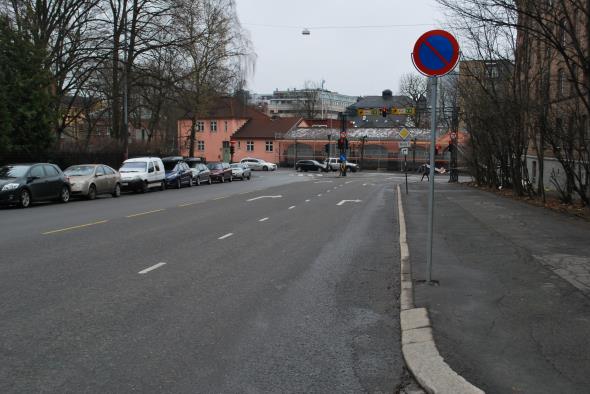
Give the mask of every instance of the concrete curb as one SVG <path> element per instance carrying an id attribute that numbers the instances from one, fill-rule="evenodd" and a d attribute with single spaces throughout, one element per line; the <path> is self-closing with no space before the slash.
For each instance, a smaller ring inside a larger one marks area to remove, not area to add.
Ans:
<path id="1" fill-rule="evenodd" d="M 409 250 L 407 242 L 405 218 L 399 184 L 397 190 L 400 234 L 401 280 L 400 307 L 400 320 L 402 335 L 402 352 L 408 368 L 421 386 L 429 393 L 452 394 L 484 394 L 482 390 L 472 385 L 450 368 L 439 353 L 434 341 L 431 324 L 426 308 L 414 308 L 413 286 Z"/>

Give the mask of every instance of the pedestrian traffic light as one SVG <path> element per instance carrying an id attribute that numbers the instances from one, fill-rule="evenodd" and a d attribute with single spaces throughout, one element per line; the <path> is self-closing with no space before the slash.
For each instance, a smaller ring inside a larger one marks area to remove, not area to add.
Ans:
<path id="1" fill-rule="evenodd" d="M 329 153 L 330 148 L 330 144 L 325 144 L 324 147 L 325 152 L 328 153 Z"/>
<path id="2" fill-rule="evenodd" d="M 386 118 L 387 116 L 387 109 L 388 108 L 384 107 L 381 109 L 382 117 Z"/>

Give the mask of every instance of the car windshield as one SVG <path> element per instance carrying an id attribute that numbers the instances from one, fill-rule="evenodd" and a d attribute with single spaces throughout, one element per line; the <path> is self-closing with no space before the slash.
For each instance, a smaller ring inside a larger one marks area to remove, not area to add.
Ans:
<path id="1" fill-rule="evenodd" d="M 223 167 L 221 163 L 210 163 L 207 165 L 209 169 L 223 169 Z"/>
<path id="2" fill-rule="evenodd" d="M 233 168 L 237 168 L 241 169 L 242 167 L 242 165 L 237 163 L 233 163 L 235 164 L 231 164 L 232 169 Z"/>
<path id="3" fill-rule="evenodd" d="M 8 165 L 0 167 L 0 178 L 17 178 L 25 176 L 30 166 L 24 165 Z"/>
<path id="4" fill-rule="evenodd" d="M 198 168 L 199 163 L 195 161 L 193 161 L 186 163 L 188 164 L 190 168 Z"/>
<path id="5" fill-rule="evenodd" d="M 87 176 L 91 175 L 94 171 L 94 166 L 72 166 L 67 168 L 64 172 L 67 176 Z"/>
<path id="6" fill-rule="evenodd" d="M 123 173 L 126 172 L 145 172 L 147 167 L 147 162 L 127 162 L 122 165 L 122 166 L 119 171 Z"/>
<path id="7" fill-rule="evenodd" d="M 175 161 L 163 161 L 164 165 L 165 171 L 169 172 L 174 170 L 177 164 L 177 162 Z"/>

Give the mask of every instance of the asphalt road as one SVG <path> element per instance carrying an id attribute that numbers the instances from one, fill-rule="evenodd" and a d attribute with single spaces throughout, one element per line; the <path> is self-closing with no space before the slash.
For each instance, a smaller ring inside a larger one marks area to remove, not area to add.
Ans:
<path id="1" fill-rule="evenodd" d="M 112 198 L 39 205 L 29 209 L 0 209 L 0 392 L 155 392 L 159 393 L 230 392 L 394 392 L 406 378 L 400 347 L 398 310 L 399 278 L 399 252 L 394 192 L 396 177 L 379 174 L 353 174 L 345 178 L 280 171 L 273 173 L 256 173 L 252 180 Z"/>

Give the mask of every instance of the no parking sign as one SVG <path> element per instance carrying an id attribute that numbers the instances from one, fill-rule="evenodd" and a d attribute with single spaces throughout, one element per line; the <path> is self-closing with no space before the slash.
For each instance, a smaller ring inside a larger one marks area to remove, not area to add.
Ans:
<path id="1" fill-rule="evenodd" d="M 442 76 L 454 69 L 459 59 L 460 54 L 459 45 L 455 37 L 446 31 L 442 30 L 433 30 L 425 33 L 416 41 L 412 54 L 412 58 L 415 66 L 420 72 L 427 76 Z"/>

